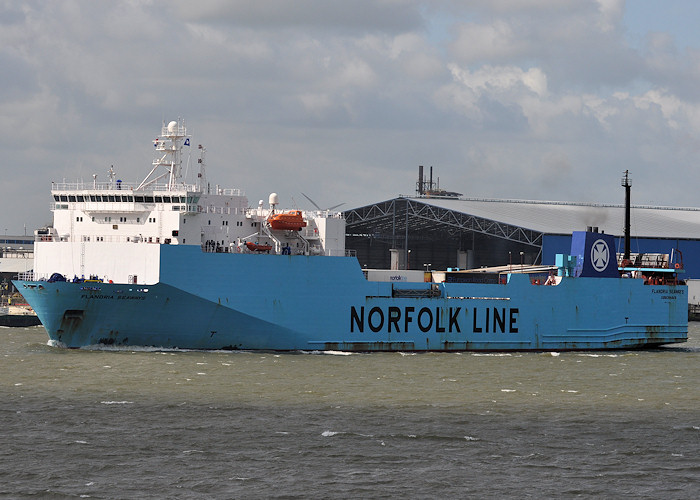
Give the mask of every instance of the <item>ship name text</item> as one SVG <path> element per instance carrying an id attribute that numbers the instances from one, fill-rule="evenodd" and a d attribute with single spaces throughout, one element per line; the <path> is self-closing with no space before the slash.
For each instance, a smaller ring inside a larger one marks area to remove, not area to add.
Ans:
<path id="1" fill-rule="evenodd" d="M 422 332 L 434 331 L 438 333 L 462 333 L 462 327 L 461 320 L 471 315 L 470 325 L 473 333 L 518 333 L 518 322 L 519 308 L 491 307 L 478 308 L 446 307 L 423 307 L 417 310 L 411 306 L 400 307 L 392 306 L 384 308 L 376 306 L 366 310 L 365 306 L 359 307 L 351 306 L 350 313 L 350 332 L 356 332 L 363 333 L 366 328 L 375 333 L 383 331 L 400 333 L 407 332 L 416 326 Z"/>

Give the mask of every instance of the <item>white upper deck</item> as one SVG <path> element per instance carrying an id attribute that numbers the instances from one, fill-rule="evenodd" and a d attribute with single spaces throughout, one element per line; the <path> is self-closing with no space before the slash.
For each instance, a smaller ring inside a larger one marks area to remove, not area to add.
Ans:
<path id="1" fill-rule="evenodd" d="M 121 181 L 110 167 L 107 182 L 98 182 L 95 174 L 92 182 L 52 183 L 53 226 L 36 231 L 35 273 L 37 278 L 47 277 L 56 272 L 72 277 L 97 276 L 101 278 L 132 282 L 134 276 L 148 276 L 151 283 L 157 278 L 153 264 L 114 266 L 105 261 L 129 259 L 138 260 L 141 253 L 153 255 L 152 250 L 146 250 L 141 244 L 198 245 L 205 252 L 235 253 L 239 252 L 320 255 L 344 255 L 345 221 L 340 212 L 322 211 L 302 212 L 304 224 L 297 230 L 283 230 L 272 228 L 270 217 L 284 212 L 277 208 L 277 194 L 271 193 L 268 207 L 261 202 L 255 207 L 250 207 L 246 196 L 241 190 L 210 185 L 206 179 L 205 147 L 198 145 L 197 182 L 186 184 L 182 180 L 183 149 L 191 145 L 182 119 L 163 124 L 161 134 L 154 142 L 156 155 L 149 173 L 140 183 Z"/>

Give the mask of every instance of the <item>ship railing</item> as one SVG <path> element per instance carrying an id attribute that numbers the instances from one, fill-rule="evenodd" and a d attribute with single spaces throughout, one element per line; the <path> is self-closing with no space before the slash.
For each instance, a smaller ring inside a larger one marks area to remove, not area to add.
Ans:
<path id="1" fill-rule="evenodd" d="M 318 210 L 314 211 L 307 211 L 306 213 L 311 215 L 314 218 L 340 218 L 340 219 L 344 218 L 343 212 L 326 210 Z"/>
<path id="2" fill-rule="evenodd" d="M 242 196 L 243 192 L 239 189 L 233 188 L 221 188 L 218 190 L 218 194 L 222 195 L 231 196 Z"/>
<path id="3" fill-rule="evenodd" d="M 19 272 L 17 276 L 19 280 L 26 281 L 34 281 L 35 274 L 32 269 L 31 271 L 27 271 Z"/>
<path id="4" fill-rule="evenodd" d="M 87 212 L 95 212 L 132 213 L 149 210 L 154 208 L 160 211 L 178 211 L 192 213 L 203 212 L 202 207 L 190 204 L 170 204 L 135 202 L 69 202 L 72 203 L 78 203 L 83 210 Z M 49 206 L 49 211 L 60 210 L 68 210 L 70 207 L 68 202 L 52 202 Z M 229 211 L 224 213 L 230 213 L 230 207 Z"/>
<path id="5" fill-rule="evenodd" d="M 137 183 L 117 182 L 86 182 L 81 181 L 77 182 L 52 182 L 51 191 L 134 191 L 138 185 Z M 195 184 L 179 184 L 171 188 L 171 185 L 159 183 L 160 184 L 150 184 L 147 189 L 143 190 L 144 192 L 155 191 L 161 192 L 165 191 L 178 192 L 198 192 L 200 191 Z M 221 194 L 240 195 L 240 190 L 236 189 L 223 189 Z"/>
<path id="6" fill-rule="evenodd" d="M 95 235 L 97 234 L 71 236 L 67 235 L 36 235 L 34 242 L 83 242 L 90 243 L 94 242 L 101 243 L 105 242 L 112 243 L 149 243 L 156 244 L 163 243 L 167 236 L 142 235 L 142 234 L 134 235 Z"/>
<path id="7" fill-rule="evenodd" d="M 118 183 L 114 182 L 71 182 L 73 183 L 65 182 L 52 182 L 51 191 L 98 191 L 133 190 L 137 184 L 126 183 L 122 182 Z"/>
<path id="8" fill-rule="evenodd" d="M 9 247 L 6 249 L 0 248 L 0 257 L 6 259 L 33 259 L 33 248 L 26 249 L 21 247 L 19 248 L 13 248 Z"/>
<path id="9" fill-rule="evenodd" d="M 212 205 L 208 205 L 210 206 L 199 207 L 199 212 L 202 213 L 220 214 L 224 215 L 237 214 L 239 213 L 238 207 L 220 207 Z"/>

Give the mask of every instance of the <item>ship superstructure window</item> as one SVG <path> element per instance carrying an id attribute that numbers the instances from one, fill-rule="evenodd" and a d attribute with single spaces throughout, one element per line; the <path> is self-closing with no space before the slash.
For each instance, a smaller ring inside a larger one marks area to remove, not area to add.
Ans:
<path id="1" fill-rule="evenodd" d="M 84 196 L 82 195 L 77 195 L 77 201 L 80 202 L 84 202 Z"/>
<path id="2" fill-rule="evenodd" d="M 154 197 L 152 196 L 145 196 L 144 198 L 146 203 L 154 203 Z"/>
<path id="3" fill-rule="evenodd" d="M 74 195 L 69 195 L 68 198 L 69 201 L 72 202 L 76 202 L 76 196 Z"/>
<path id="4" fill-rule="evenodd" d="M 155 196 L 155 203 L 163 203 L 163 200 L 161 196 Z"/>
<path id="5" fill-rule="evenodd" d="M 68 200 L 67 196 L 65 195 L 60 195 L 60 201 L 65 202 L 69 201 Z"/>
<path id="6" fill-rule="evenodd" d="M 134 196 L 135 202 L 139 203 L 143 203 L 144 201 L 144 196 L 136 195 Z"/>
<path id="7" fill-rule="evenodd" d="M 162 198 L 164 203 L 171 203 L 171 197 L 169 196 L 163 196 Z"/>

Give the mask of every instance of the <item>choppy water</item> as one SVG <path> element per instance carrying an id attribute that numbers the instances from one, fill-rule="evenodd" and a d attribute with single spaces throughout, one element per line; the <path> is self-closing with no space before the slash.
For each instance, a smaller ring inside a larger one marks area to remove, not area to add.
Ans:
<path id="1" fill-rule="evenodd" d="M 270 498 L 447 498 L 522 497 L 697 498 L 700 487 L 700 323 L 691 323 L 691 342 L 656 350 L 607 353 L 425 354 L 301 354 L 66 350 L 48 346 L 43 328 L 0 329 L 0 494 L 4 498 Z"/>

